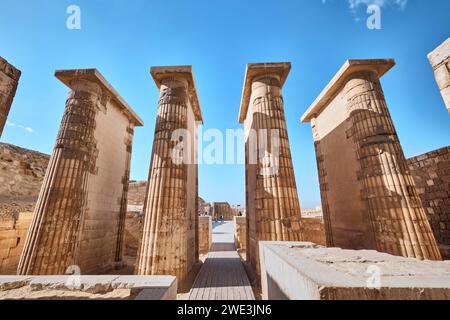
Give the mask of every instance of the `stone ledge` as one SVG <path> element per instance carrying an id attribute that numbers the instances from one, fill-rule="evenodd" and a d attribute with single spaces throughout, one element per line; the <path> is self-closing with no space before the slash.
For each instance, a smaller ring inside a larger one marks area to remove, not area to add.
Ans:
<path id="1" fill-rule="evenodd" d="M 177 281 L 175 277 L 171 276 L 108 276 L 0 276 L 0 300 L 39 300 L 43 299 L 58 300 L 75 300 L 82 299 L 107 300 L 176 300 L 177 290 Z"/>
<path id="2" fill-rule="evenodd" d="M 351 59 L 346 61 L 337 73 L 304 114 L 301 119 L 301 122 L 305 123 L 309 122 L 324 110 L 335 97 L 352 75 L 364 72 L 370 72 L 374 74 L 379 78 L 380 78 L 392 68 L 395 66 L 395 59 Z"/>
<path id="3" fill-rule="evenodd" d="M 423 300 L 431 299 L 442 300 L 450 300 L 450 261 L 440 262 L 420 260 L 395 256 L 368 250 L 344 250 L 336 248 L 327 248 L 310 243 L 302 242 L 260 242 L 260 248 L 262 283 L 263 295 L 265 299 L 275 300 L 280 299 L 303 300 Z M 376 289 L 369 288 L 367 284 L 371 276 L 368 272 L 371 268 L 378 269 L 380 273 L 380 286 Z"/>
<path id="4" fill-rule="evenodd" d="M 21 71 L 19 70 L 8 62 L 8 61 L 0 56 L 0 70 L 13 79 L 13 80 L 18 81 L 21 75 Z"/>
<path id="5" fill-rule="evenodd" d="M 450 38 L 448 38 L 434 50 L 430 53 L 428 54 L 428 58 L 434 69 L 440 65 L 444 61 L 450 57 Z"/>

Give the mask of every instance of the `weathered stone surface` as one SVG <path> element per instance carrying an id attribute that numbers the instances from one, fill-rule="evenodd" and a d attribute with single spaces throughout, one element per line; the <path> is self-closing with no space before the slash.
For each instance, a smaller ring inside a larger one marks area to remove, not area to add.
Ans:
<path id="1" fill-rule="evenodd" d="M 0 138 L 6 123 L 6 122 L 18 85 L 19 80 L 21 75 L 21 71 L 20 71 L 10 64 L 4 59 L 0 56 Z"/>
<path id="2" fill-rule="evenodd" d="M 238 216 L 237 215 L 234 219 L 235 234 L 234 236 L 236 249 L 241 253 L 245 253 L 247 249 L 247 224 L 246 217 Z"/>
<path id="3" fill-rule="evenodd" d="M 24 245 L 30 224 L 33 216 L 33 212 L 24 212 L 19 214 L 4 214 L 0 215 L 0 275 L 12 275 L 16 274 L 19 261 Z"/>
<path id="4" fill-rule="evenodd" d="M 100 273 L 110 268 L 122 258 L 130 163 L 134 127 L 144 125 L 140 119 L 97 70 L 93 69 L 56 71 L 56 77 L 71 88 L 60 129 L 36 206 L 33 219 L 17 272 L 23 275 L 33 275 L 48 274 L 53 275 L 64 274 L 69 266 L 77 266 L 83 274 Z"/>
<path id="5" fill-rule="evenodd" d="M 445 147 L 407 160 L 410 172 L 414 179 L 417 191 L 420 197 L 435 237 L 442 255 L 444 259 L 450 260 L 450 147 Z"/>
<path id="6" fill-rule="evenodd" d="M 395 255 L 437 260 L 441 258 L 436 242 L 407 165 L 394 125 L 390 116 L 379 79 L 396 64 L 392 59 L 384 60 L 348 60 L 304 115 L 302 121 L 311 123 L 315 142 L 327 241 L 327 245 L 349 249 L 373 249 Z"/>
<path id="7" fill-rule="evenodd" d="M 38 300 L 42 299 L 57 300 L 77 300 L 84 299 L 107 300 L 176 300 L 177 290 L 177 282 L 175 277 L 169 276 L 27 276 L 10 276 L 4 277 L 0 276 L 0 300 Z"/>
<path id="8" fill-rule="evenodd" d="M 293 241 L 302 241 L 300 224 L 301 214 L 285 118 L 282 88 L 291 69 L 291 63 L 257 63 L 247 65 L 239 117 L 239 122 L 244 124 L 246 156 L 246 211 L 248 226 L 247 260 L 259 275 L 258 242 L 264 240 Z"/>
<path id="9" fill-rule="evenodd" d="M 11 145 L 10 144 L 0 143 L 0 215 L 17 215 L 21 212 L 30 211 L 34 211 L 34 206 L 38 196 L 50 157 L 49 155 Z"/>
<path id="10" fill-rule="evenodd" d="M 432 66 L 438 86 L 440 90 L 446 106 L 450 114 L 450 38 L 449 38 L 432 52 L 427 56 Z"/>
<path id="11" fill-rule="evenodd" d="M 136 268 L 136 274 L 143 275 L 174 275 L 182 284 L 193 265 L 198 261 L 199 254 L 198 215 L 198 205 L 197 124 L 203 122 L 192 69 L 190 66 L 175 66 L 173 67 L 152 67 L 151 73 L 159 90 L 160 94 L 150 169 L 148 181 L 149 185 L 145 203 L 145 215 L 143 233 Z M 173 157 L 176 144 L 172 140 L 173 135 L 178 133 L 189 133 L 189 136 L 179 140 L 183 145 L 184 152 L 178 153 L 179 159 Z"/>
<path id="12" fill-rule="evenodd" d="M 129 186 L 128 205 L 142 206 L 144 205 L 147 187 L 147 182 L 145 181 L 130 181 Z"/>
<path id="13" fill-rule="evenodd" d="M 322 217 L 310 217 L 306 218 L 302 215 L 301 224 L 301 230 L 303 237 L 303 241 L 311 242 L 320 245 L 326 245 L 326 241 L 325 230 L 324 222 Z"/>
<path id="14" fill-rule="evenodd" d="M 213 206 L 211 203 L 207 203 L 205 200 L 200 197 L 198 199 L 198 215 L 201 216 L 213 216 Z"/>
<path id="15" fill-rule="evenodd" d="M 231 207 L 231 205 L 227 202 L 215 202 L 212 204 L 213 210 L 213 217 L 217 220 L 219 220 L 222 215 L 224 219 L 226 221 L 232 221 L 235 214 Z"/>
<path id="16" fill-rule="evenodd" d="M 199 231 L 198 229 L 199 237 L 199 253 L 203 255 L 206 255 L 209 251 L 212 245 L 212 217 L 208 216 L 203 216 L 199 217 Z"/>
<path id="17" fill-rule="evenodd" d="M 367 250 L 344 250 L 336 248 L 325 248 L 311 243 L 285 242 L 260 242 L 260 249 L 263 298 L 271 300 L 283 299 L 300 300 L 450 300 L 450 262 L 423 261 L 411 258 L 405 258 Z"/>

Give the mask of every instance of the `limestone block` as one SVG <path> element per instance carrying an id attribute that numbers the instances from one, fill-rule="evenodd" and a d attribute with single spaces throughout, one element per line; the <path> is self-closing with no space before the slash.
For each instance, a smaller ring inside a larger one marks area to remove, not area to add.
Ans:
<path id="1" fill-rule="evenodd" d="M 177 281 L 175 277 L 171 276 L 78 276 L 0 276 L 0 300 L 18 300 L 27 299 L 31 300 L 38 299 L 63 300 L 92 299 L 103 300 L 176 300 L 177 288 Z"/>
<path id="2" fill-rule="evenodd" d="M 450 187 L 450 147 L 445 147 L 440 149 L 429 152 L 425 154 L 408 159 L 407 163 L 414 181 L 423 206 L 427 213 L 428 220 L 430 224 L 439 247 L 442 257 L 446 260 L 450 260 L 450 207 L 444 203 L 450 201 L 450 195 L 449 191 Z"/>
<path id="3" fill-rule="evenodd" d="M 199 252 L 204 255 L 208 253 L 211 247 L 212 243 L 212 217 L 210 216 L 202 216 L 200 217 L 199 218 Z"/>
<path id="4" fill-rule="evenodd" d="M 247 248 L 247 224 L 246 217 L 240 217 L 236 216 L 235 218 L 234 216 L 235 231 L 235 235 L 234 240 L 235 238 L 235 244 L 237 249 L 242 251 L 245 252 Z"/>
<path id="5" fill-rule="evenodd" d="M 450 300 L 450 262 L 423 261 L 411 258 L 400 257 L 374 251 L 364 250 L 345 250 L 337 248 L 327 248 L 310 243 L 300 242 L 260 242 L 260 250 L 262 277 L 262 289 L 264 299 L 275 300 L 429 300 Z"/>
<path id="6" fill-rule="evenodd" d="M 440 90 L 446 106 L 450 114 L 450 38 L 441 44 L 441 45 L 428 55 L 428 58 L 432 66 L 435 75 L 436 81 Z"/>

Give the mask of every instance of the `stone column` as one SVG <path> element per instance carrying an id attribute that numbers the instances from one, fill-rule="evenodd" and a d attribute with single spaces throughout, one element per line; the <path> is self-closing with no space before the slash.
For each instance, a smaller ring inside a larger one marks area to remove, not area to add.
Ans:
<path id="1" fill-rule="evenodd" d="M 394 65 L 394 60 L 352 60 L 347 62 L 303 117 L 304 122 L 311 121 L 315 138 L 327 239 L 328 245 L 352 249 L 373 249 L 395 255 L 436 260 L 441 259 L 433 234 L 417 193 L 412 177 L 409 172 L 402 148 L 388 110 L 379 79 L 385 73 Z"/>
<path id="2" fill-rule="evenodd" d="M 367 207 L 375 237 L 376 246 L 379 251 L 401 256 L 435 260 L 441 260 L 438 248 L 406 162 L 391 116 L 390 116 L 378 76 L 372 72 L 357 74 L 349 78 L 344 88 L 348 115 L 352 128 L 352 134 L 356 147 L 356 152 L 360 159 L 359 178 L 363 188 L 363 197 L 367 202 Z"/>
<path id="3" fill-rule="evenodd" d="M 0 138 L 2 135 L 3 129 L 4 129 L 11 106 L 16 92 L 21 72 L 14 67 L 1 57 L 0 58 Z"/>
<path id="4" fill-rule="evenodd" d="M 450 38 L 449 38 L 437 48 L 427 56 L 433 68 L 436 80 L 447 108 L 450 114 Z"/>
<path id="5" fill-rule="evenodd" d="M 152 67 L 152 75 L 160 91 L 160 94 L 149 176 L 144 211 L 145 215 L 143 233 L 136 268 L 136 274 L 143 275 L 175 275 L 181 284 L 193 265 L 198 259 L 198 243 L 194 228 L 199 224 L 196 210 L 197 182 L 197 164 L 195 148 L 197 143 L 196 122 L 202 120 L 191 67 Z M 184 147 L 181 159 L 174 159 L 174 148 L 181 140 L 173 138 L 176 132 L 184 132 L 188 135 L 182 139 L 186 142 L 190 141 Z"/>
<path id="6" fill-rule="evenodd" d="M 64 274 L 69 266 L 77 266 L 82 273 L 101 272 L 118 260 L 118 239 L 123 238 L 116 233 L 123 232 L 120 221 L 125 214 L 122 199 L 126 199 L 129 171 L 129 155 L 124 145 L 131 142 L 122 136 L 131 134 L 121 132 L 136 125 L 141 126 L 142 122 L 95 69 L 58 71 L 55 75 L 71 88 L 54 149 L 48 166 L 18 269 L 19 275 L 57 275 Z M 121 136 L 126 141 L 114 141 Z"/>
<path id="7" fill-rule="evenodd" d="M 37 203 L 33 220 L 19 266 L 18 273 L 22 275 L 41 274 L 64 274 L 68 266 L 76 264 L 76 257 L 80 242 L 79 235 L 82 227 L 87 200 L 87 186 L 90 174 L 95 170 L 98 149 L 94 134 L 96 118 L 98 111 L 97 103 L 101 96 L 101 89 L 99 85 L 83 80 L 78 80 L 72 84 L 74 89 L 69 95 L 55 146 Z"/>
<path id="8" fill-rule="evenodd" d="M 240 113 L 240 123 L 244 123 L 246 144 L 246 175 L 248 242 L 247 259 L 259 275 L 259 241 L 303 241 L 300 229 L 301 215 L 285 118 L 282 89 L 291 67 L 290 63 L 257 63 L 259 64 L 248 64 Z"/>

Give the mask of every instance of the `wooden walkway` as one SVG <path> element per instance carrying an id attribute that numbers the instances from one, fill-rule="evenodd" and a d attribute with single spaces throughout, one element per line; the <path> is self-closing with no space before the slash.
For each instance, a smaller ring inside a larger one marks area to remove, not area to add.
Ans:
<path id="1" fill-rule="evenodd" d="M 254 294 L 245 270 L 237 251 L 234 242 L 234 226 L 233 222 L 226 222 L 222 223 L 213 223 L 213 246 L 194 283 L 188 300 L 255 300 Z"/>

